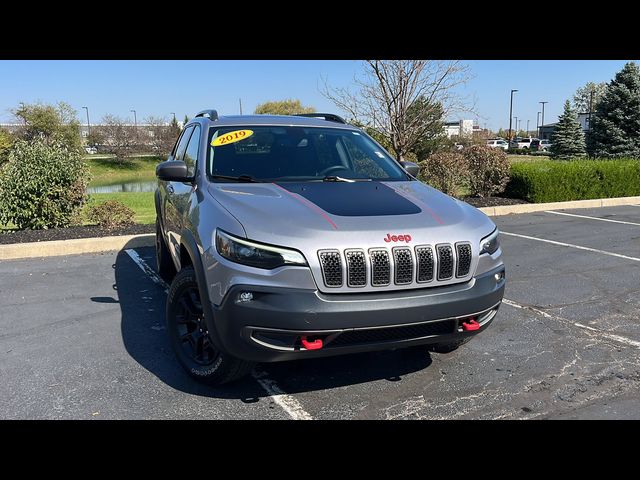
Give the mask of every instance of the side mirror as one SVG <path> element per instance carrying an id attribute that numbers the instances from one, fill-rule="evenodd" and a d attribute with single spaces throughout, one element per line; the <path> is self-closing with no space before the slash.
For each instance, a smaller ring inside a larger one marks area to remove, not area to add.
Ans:
<path id="1" fill-rule="evenodd" d="M 157 165 L 156 170 L 156 175 L 158 179 L 165 181 L 187 182 L 191 182 L 192 178 L 188 174 L 188 169 L 186 164 L 182 161 L 166 161 Z"/>
<path id="2" fill-rule="evenodd" d="M 419 167 L 416 163 L 408 161 L 402 161 L 400 162 L 404 169 L 411 175 L 415 177 L 418 175 L 419 171 Z"/>

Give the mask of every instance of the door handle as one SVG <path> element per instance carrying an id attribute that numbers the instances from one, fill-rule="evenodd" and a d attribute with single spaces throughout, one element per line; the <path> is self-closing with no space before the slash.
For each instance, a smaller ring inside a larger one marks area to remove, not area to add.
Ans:
<path id="1" fill-rule="evenodd" d="M 172 185 L 168 185 L 167 188 L 167 192 L 171 194 L 175 193 L 174 192 L 174 187 Z"/>

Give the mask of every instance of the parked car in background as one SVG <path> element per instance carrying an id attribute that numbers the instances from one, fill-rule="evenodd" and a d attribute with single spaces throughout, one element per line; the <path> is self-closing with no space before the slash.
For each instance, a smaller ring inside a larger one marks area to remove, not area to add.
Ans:
<path id="1" fill-rule="evenodd" d="M 464 145 L 461 143 L 455 143 L 454 146 L 455 149 L 458 150 L 462 150 L 464 149 Z"/>
<path id="2" fill-rule="evenodd" d="M 513 140 L 510 144 L 511 149 L 512 148 L 525 149 L 529 149 L 533 140 L 538 140 L 531 137 L 517 137 L 513 139 Z"/>
<path id="3" fill-rule="evenodd" d="M 495 148 L 500 148 L 504 150 L 506 150 L 510 147 L 507 141 L 502 139 L 489 139 L 491 140 L 487 140 L 486 144 L 488 147 Z"/>
<path id="4" fill-rule="evenodd" d="M 93 146 L 86 146 L 85 149 L 86 153 L 91 154 L 96 154 L 97 152 L 97 148 Z"/>
<path id="5" fill-rule="evenodd" d="M 538 151 L 547 151 L 551 148 L 551 144 L 550 140 L 544 139 L 533 139 L 530 145 L 531 150 Z"/>

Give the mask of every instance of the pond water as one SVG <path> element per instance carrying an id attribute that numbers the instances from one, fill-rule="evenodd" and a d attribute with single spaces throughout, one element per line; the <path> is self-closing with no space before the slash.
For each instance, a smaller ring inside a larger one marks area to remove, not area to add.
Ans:
<path id="1" fill-rule="evenodd" d="M 156 179 L 151 181 L 133 181 L 101 186 L 96 186 L 87 188 L 87 193 L 91 194 L 100 193 L 130 192 L 154 192 L 157 187 L 157 183 Z"/>

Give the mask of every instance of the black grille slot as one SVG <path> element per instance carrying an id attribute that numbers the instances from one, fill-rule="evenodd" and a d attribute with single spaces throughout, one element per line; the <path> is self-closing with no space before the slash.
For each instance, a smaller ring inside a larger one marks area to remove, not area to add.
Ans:
<path id="1" fill-rule="evenodd" d="M 456 244 L 457 256 L 457 270 L 456 277 L 463 277 L 469 274 L 471 264 L 472 256 L 471 246 L 468 244 Z"/>
<path id="2" fill-rule="evenodd" d="M 437 335 L 450 334 L 456 331 L 457 325 L 455 320 L 445 320 L 441 321 L 396 327 L 391 327 L 372 329 L 368 329 L 350 330 L 342 333 L 327 345 L 327 348 L 343 346 L 349 346 L 363 344 L 371 344 L 413 339 Z"/>
<path id="3" fill-rule="evenodd" d="M 340 253 L 337 251 L 323 251 L 319 253 L 319 257 L 324 281 L 327 287 L 340 287 L 343 283 L 342 267 Z"/>
<path id="4" fill-rule="evenodd" d="M 370 250 L 372 285 L 375 286 L 384 286 L 390 284 L 390 261 L 388 252 L 385 250 Z"/>
<path id="5" fill-rule="evenodd" d="M 433 280 L 434 276 L 434 271 L 433 252 L 431 247 L 416 247 L 417 269 L 417 282 L 428 282 Z"/>
<path id="6" fill-rule="evenodd" d="M 366 285 L 366 263 L 364 251 L 358 250 L 347 250 L 345 254 L 347 265 L 347 285 L 350 287 L 361 287 Z"/>
<path id="7" fill-rule="evenodd" d="M 413 261 L 411 251 L 409 248 L 402 247 L 400 248 L 394 248 L 393 251 L 395 266 L 395 284 L 408 284 L 412 282 L 413 278 Z"/>
<path id="8" fill-rule="evenodd" d="M 452 247 L 449 245 L 437 245 L 438 259 L 438 280 L 446 280 L 452 278 L 453 274 L 454 267 L 454 263 Z"/>

